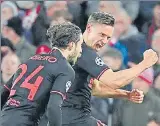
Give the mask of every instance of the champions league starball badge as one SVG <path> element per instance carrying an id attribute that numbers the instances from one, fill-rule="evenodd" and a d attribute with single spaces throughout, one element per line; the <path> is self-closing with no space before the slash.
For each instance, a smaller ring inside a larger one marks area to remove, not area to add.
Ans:
<path id="1" fill-rule="evenodd" d="M 100 57 L 96 57 L 95 62 L 98 66 L 103 66 L 104 64 L 104 63 Z"/>
<path id="2" fill-rule="evenodd" d="M 72 82 L 70 81 L 69 80 L 66 84 L 66 93 L 68 91 L 71 86 Z"/>

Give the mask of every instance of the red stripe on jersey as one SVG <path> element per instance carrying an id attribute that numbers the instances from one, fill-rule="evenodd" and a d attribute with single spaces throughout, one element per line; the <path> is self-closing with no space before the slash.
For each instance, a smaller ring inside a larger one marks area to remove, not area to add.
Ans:
<path id="1" fill-rule="evenodd" d="M 5 88 L 10 91 L 10 88 L 5 85 L 4 86 Z"/>
<path id="2" fill-rule="evenodd" d="M 56 93 L 62 96 L 63 100 L 66 99 L 66 96 L 62 93 L 58 91 L 52 91 L 49 93 Z"/>
<path id="3" fill-rule="evenodd" d="M 105 126 L 104 122 L 103 124 L 99 119 L 97 122 L 97 126 Z"/>
<path id="4" fill-rule="evenodd" d="M 110 68 L 105 68 L 99 75 L 97 78 L 98 81 L 99 79 L 104 72 Z"/>

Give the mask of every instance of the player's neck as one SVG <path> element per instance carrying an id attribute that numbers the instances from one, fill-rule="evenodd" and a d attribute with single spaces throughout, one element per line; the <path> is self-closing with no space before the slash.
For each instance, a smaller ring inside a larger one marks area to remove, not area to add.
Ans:
<path id="1" fill-rule="evenodd" d="M 88 41 L 88 35 L 86 30 L 83 34 L 83 39 L 87 46 L 91 47 L 91 46 Z"/>
<path id="2" fill-rule="evenodd" d="M 87 41 L 87 34 L 86 30 L 83 34 L 83 39 L 86 44 Z"/>
<path id="3" fill-rule="evenodd" d="M 64 57 L 67 59 L 68 59 L 68 55 L 69 57 L 68 52 L 65 51 L 65 50 L 57 48 L 58 47 L 53 47 L 53 49 L 56 49 L 60 51 L 60 52 L 63 56 Z"/>

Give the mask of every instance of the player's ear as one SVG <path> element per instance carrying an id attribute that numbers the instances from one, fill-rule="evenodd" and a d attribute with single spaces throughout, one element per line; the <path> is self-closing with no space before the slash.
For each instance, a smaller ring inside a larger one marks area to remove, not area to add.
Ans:
<path id="1" fill-rule="evenodd" d="M 86 29 L 89 34 L 91 31 L 91 24 L 87 24 Z"/>
<path id="2" fill-rule="evenodd" d="M 68 45 L 68 50 L 71 51 L 75 48 L 75 43 L 74 42 L 70 42 Z"/>

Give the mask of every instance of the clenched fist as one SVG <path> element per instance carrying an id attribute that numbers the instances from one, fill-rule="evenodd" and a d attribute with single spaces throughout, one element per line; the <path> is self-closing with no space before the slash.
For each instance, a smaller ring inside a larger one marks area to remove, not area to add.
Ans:
<path id="1" fill-rule="evenodd" d="M 144 57 L 143 64 L 144 64 L 146 68 L 148 68 L 155 64 L 158 60 L 158 56 L 156 52 L 151 49 L 147 50 L 143 53 L 143 59 Z"/>
<path id="2" fill-rule="evenodd" d="M 132 102 L 137 103 L 142 103 L 143 101 L 144 96 L 143 91 L 141 91 L 137 89 L 133 89 L 133 90 L 129 92 L 128 99 L 129 100 Z"/>

